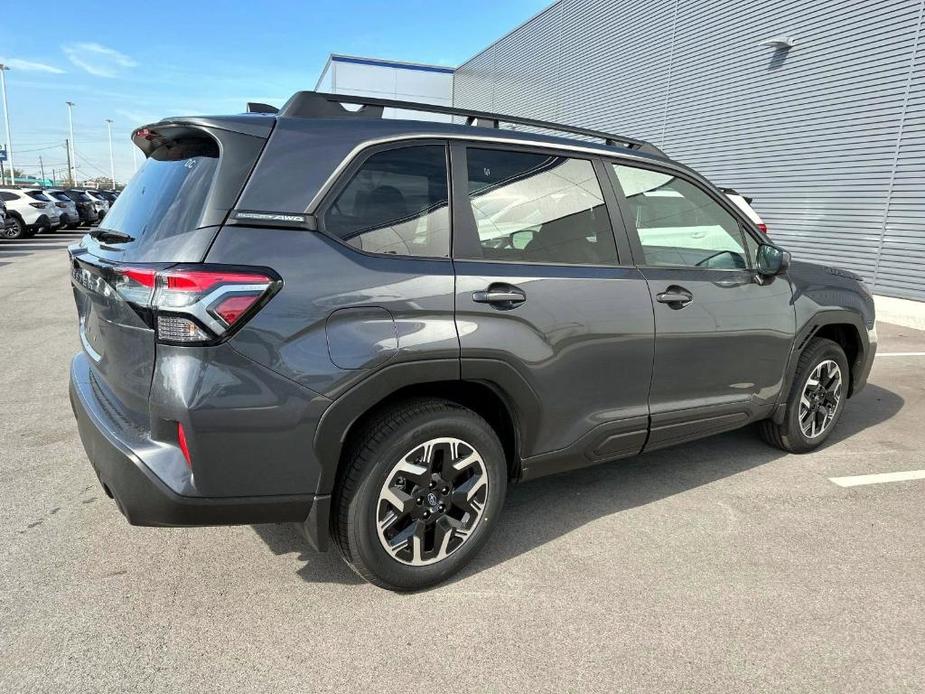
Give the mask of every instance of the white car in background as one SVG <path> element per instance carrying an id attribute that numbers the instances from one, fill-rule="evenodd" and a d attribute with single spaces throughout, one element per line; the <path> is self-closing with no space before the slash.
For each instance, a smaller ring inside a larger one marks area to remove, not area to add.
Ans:
<path id="1" fill-rule="evenodd" d="M 19 186 L 2 186 L 0 190 L 0 197 L 7 205 L 7 215 L 13 219 L 14 223 L 10 229 L 4 234 L 5 238 L 15 239 L 34 235 L 40 231 L 57 227 L 60 223 L 60 216 L 54 203 L 42 193 L 41 189 L 35 188 L 26 188 Z"/>
<path id="2" fill-rule="evenodd" d="M 753 198 L 745 196 L 733 189 L 725 187 L 722 191 L 736 207 L 746 215 L 757 227 L 761 232 L 767 234 L 768 232 L 767 226 L 751 205 Z"/>

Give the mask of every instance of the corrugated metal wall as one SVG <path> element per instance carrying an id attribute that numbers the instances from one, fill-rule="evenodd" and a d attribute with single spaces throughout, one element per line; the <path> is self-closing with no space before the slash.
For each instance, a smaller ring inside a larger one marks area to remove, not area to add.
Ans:
<path id="1" fill-rule="evenodd" d="M 882 294 L 925 300 L 925 37 L 921 38 L 925 0 L 757 0 L 733 2 L 726 0 L 561 0 L 459 67 L 453 84 L 456 105 L 537 117 L 621 132 L 651 140 L 675 158 L 693 166 L 720 186 L 731 186 L 752 196 L 775 239 L 806 260 L 833 262 L 861 273 Z M 787 52 L 760 45 L 763 40 L 783 35 L 796 39 L 796 45 Z"/>

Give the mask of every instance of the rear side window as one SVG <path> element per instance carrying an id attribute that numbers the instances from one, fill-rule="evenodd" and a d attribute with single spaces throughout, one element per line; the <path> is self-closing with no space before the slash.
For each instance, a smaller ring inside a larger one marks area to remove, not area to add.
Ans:
<path id="1" fill-rule="evenodd" d="M 217 144 L 211 141 L 193 140 L 158 148 L 146 160 L 130 184 L 114 203 L 105 218 L 105 228 L 125 233 L 137 239 L 145 238 L 147 242 L 157 241 L 187 232 L 197 227 L 218 166 L 219 153 Z"/>
<path id="2" fill-rule="evenodd" d="M 5 201 L 13 201 L 18 199 L 18 195 L 5 191 L 0 191 L 0 199 L 3 199 Z"/>
<path id="3" fill-rule="evenodd" d="M 428 257 L 449 257 L 450 225 L 446 160 L 446 148 L 442 145 L 421 145 L 377 152 L 366 160 L 324 213 L 322 221 L 324 230 L 340 238 L 353 247 L 372 253 Z"/>
<path id="4" fill-rule="evenodd" d="M 527 152 L 469 148 L 467 152 L 468 194 L 478 233 L 481 258 L 514 262 L 535 262 L 553 264 L 613 264 L 617 262 L 616 248 L 602 193 L 592 163 L 587 160 Z"/>

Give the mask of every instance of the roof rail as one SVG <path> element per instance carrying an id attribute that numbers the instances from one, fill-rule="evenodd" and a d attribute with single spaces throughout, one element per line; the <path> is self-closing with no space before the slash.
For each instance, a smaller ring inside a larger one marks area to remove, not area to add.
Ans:
<path id="1" fill-rule="evenodd" d="M 659 149 L 647 141 L 597 130 L 560 124 L 534 119 L 439 105 L 362 96 L 308 91 L 296 92 L 278 111 L 278 115 L 283 117 L 322 118 L 352 117 L 357 118 L 381 118 L 385 107 L 463 117 L 467 125 L 497 128 L 503 123 L 532 127 L 603 140 L 606 145 L 622 145 L 629 148 L 665 156 Z M 351 111 L 344 108 L 343 104 L 360 105 L 360 110 Z"/>

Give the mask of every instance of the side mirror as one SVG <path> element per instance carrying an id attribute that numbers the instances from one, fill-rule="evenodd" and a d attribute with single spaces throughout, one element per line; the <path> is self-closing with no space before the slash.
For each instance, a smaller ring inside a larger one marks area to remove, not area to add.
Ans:
<path id="1" fill-rule="evenodd" d="M 757 253 L 757 270 L 760 275 L 766 277 L 771 277 L 779 275 L 785 272 L 790 265 L 791 255 L 789 252 L 769 244 L 763 244 L 759 246 Z"/>

